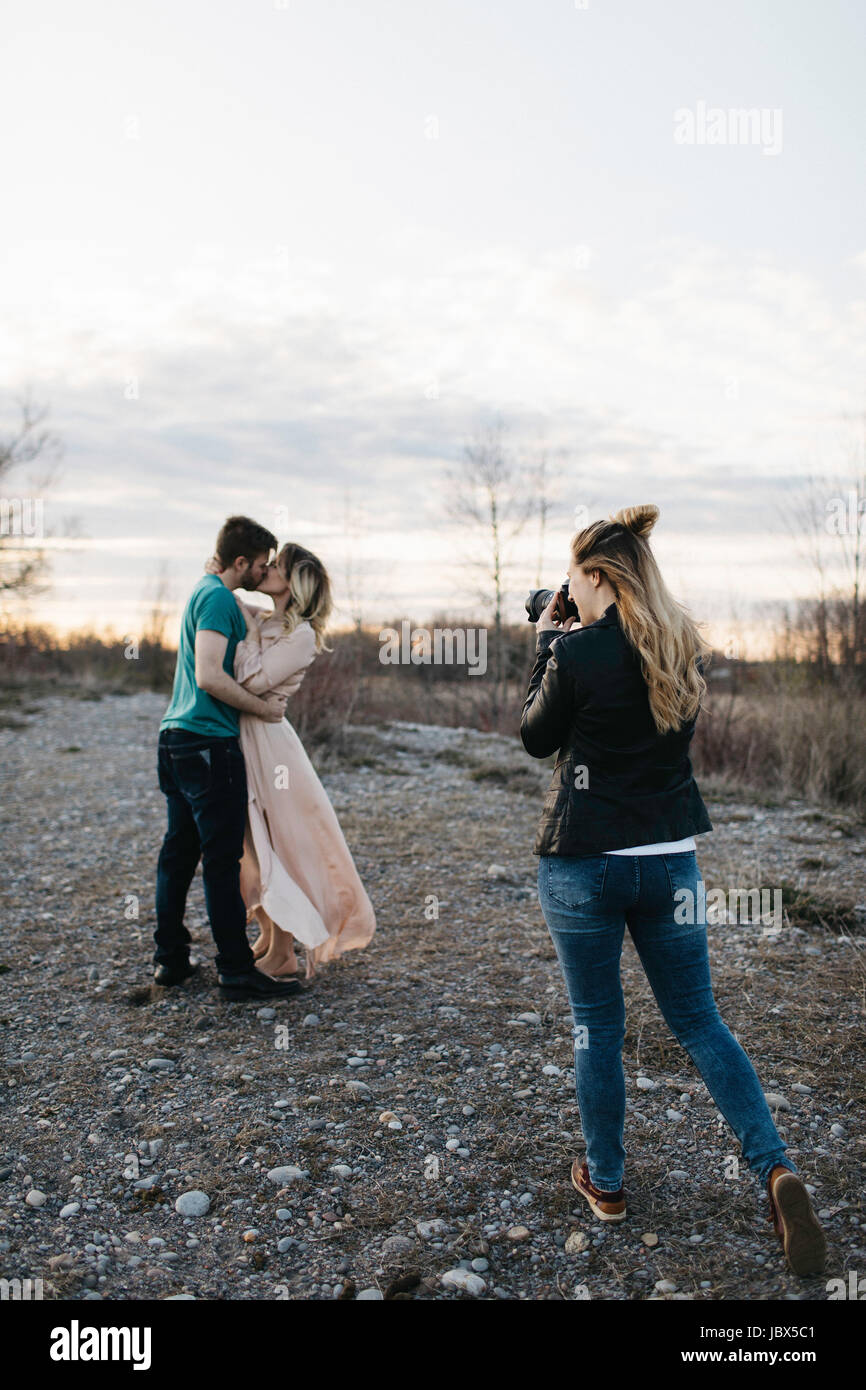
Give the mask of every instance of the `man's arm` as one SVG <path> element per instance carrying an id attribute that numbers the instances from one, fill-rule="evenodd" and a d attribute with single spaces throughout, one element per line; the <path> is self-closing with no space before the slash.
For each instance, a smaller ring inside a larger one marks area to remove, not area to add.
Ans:
<path id="1" fill-rule="evenodd" d="M 200 689 L 232 707 L 261 718 L 267 722 L 280 722 L 283 717 L 286 701 L 284 697 L 270 695 L 263 699 L 247 691 L 224 670 L 223 665 L 228 639 L 225 634 L 209 629 L 199 629 L 195 636 L 195 680 Z"/>

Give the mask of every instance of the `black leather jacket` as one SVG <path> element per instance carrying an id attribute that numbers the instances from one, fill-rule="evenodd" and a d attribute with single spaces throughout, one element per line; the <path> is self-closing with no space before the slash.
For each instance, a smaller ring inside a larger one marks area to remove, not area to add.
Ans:
<path id="1" fill-rule="evenodd" d="M 673 841 L 713 829 L 693 775 L 688 752 L 695 725 L 694 719 L 677 732 L 659 734 L 652 719 L 647 689 L 638 658 L 621 629 L 615 602 L 596 623 L 564 633 L 554 630 L 538 633 L 537 653 L 521 721 L 521 736 L 525 749 L 537 759 L 559 753 L 544 804 L 534 848 L 535 855 L 588 856 L 639 845 Z"/>

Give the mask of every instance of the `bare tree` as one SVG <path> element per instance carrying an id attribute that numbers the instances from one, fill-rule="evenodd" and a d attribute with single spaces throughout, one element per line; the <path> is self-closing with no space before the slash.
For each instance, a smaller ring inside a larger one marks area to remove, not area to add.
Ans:
<path id="1" fill-rule="evenodd" d="M 818 499 L 820 488 L 819 480 L 811 474 L 802 487 L 779 506 L 778 513 L 789 536 L 801 558 L 812 567 L 816 584 L 814 629 L 817 646 L 814 657 L 823 675 L 829 666 L 829 651 L 827 643 L 827 563 L 823 525 L 823 516 L 820 512 Z M 799 625 L 798 619 L 792 616 L 787 625 L 790 638 L 796 646 L 796 632 Z"/>
<path id="2" fill-rule="evenodd" d="M 165 633 L 173 591 L 168 563 L 164 559 L 160 561 L 148 595 L 151 604 L 151 608 L 142 634 L 143 640 L 161 649 L 164 645 Z"/>
<path id="3" fill-rule="evenodd" d="M 535 583 L 536 588 L 541 587 L 544 567 L 546 532 L 548 519 L 551 508 L 550 498 L 548 492 L 548 456 L 546 448 L 542 448 L 539 453 L 536 471 L 537 487 L 538 545 L 538 553 Z"/>
<path id="4" fill-rule="evenodd" d="M 46 535 L 43 512 L 43 495 L 58 479 L 62 446 L 58 436 L 43 426 L 49 408 L 34 406 L 29 390 L 17 400 L 21 420 L 14 433 L 0 438 L 0 594 L 22 599 L 44 592 L 49 587 L 46 579 L 44 550 L 39 543 Z"/>
<path id="5" fill-rule="evenodd" d="M 351 490 L 347 488 L 343 498 L 343 520 L 345 543 L 343 578 L 349 611 L 356 632 L 361 633 L 363 625 L 364 605 L 363 592 L 369 577 L 369 564 L 358 557 L 358 549 L 363 534 L 368 529 L 366 510 L 363 504 L 359 505 Z"/>
<path id="6" fill-rule="evenodd" d="M 497 721 L 504 694 L 505 658 L 503 635 L 503 613 L 513 544 L 538 506 L 537 478 L 518 465 L 504 441 L 505 425 L 501 418 L 481 429 L 464 447 L 462 461 L 446 470 L 448 490 L 445 503 L 446 515 L 478 541 L 478 550 L 463 556 L 463 563 L 479 580 L 476 596 L 492 613 L 494 633 L 493 671 L 493 719 Z"/>
<path id="7" fill-rule="evenodd" d="M 863 615 L 863 586 L 866 569 L 866 412 L 860 419 L 860 435 L 849 446 L 850 472 L 845 476 L 809 476 L 803 486 L 778 510 L 797 548 L 812 568 L 815 578 L 816 594 L 797 602 L 795 616 L 789 624 L 789 638 L 800 645 L 823 676 L 835 666 L 854 667 L 866 663 L 866 626 Z"/>
<path id="8" fill-rule="evenodd" d="M 859 417 L 859 433 L 849 447 L 849 484 L 846 490 L 845 504 L 840 510 L 850 523 L 839 528 L 844 567 L 850 584 L 850 637 L 847 643 L 847 664 L 854 665 L 866 658 L 864 635 L 862 628 L 862 590 L 864 569 L 866 565 L 866 410 Z"/>

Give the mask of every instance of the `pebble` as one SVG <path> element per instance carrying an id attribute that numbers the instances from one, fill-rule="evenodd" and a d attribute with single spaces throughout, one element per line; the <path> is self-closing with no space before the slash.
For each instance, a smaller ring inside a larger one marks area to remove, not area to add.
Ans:
<path id="1" fill-rule="evenodd" d="M 293 1247 L 294 1243 L 294 1239 L 290 1237 L 283 1237 L 278 1242 L 277 1247 L 278 1253 L 285 1253 Z"/>
<path id="2" fill-rule="evenodd" d="M 360 1098 L 364 1098 L 368 1097 L 372 1094 L 369 1086 L 364 1082 L 352 1079 L 346 1082 L 346 1089 L 355 1094 Z"/>
<path id="3" fill-rule="evenodd" d="M 528 1228 L 523 1225 L 517 1225 L 508 1229 L 507 1234 L 508 1239 L 514 1242 L 523 1242 L 531 1238 L 531 1233 Z"/>
<path id="4" fill-rule="evenodd" d="M 303 1179 L 304 1175 L 303 1170 L 294 1165 L 284 1165 L 273 1168 L 267 1172 L 267 1179 L 278 1186 L 282 1186 Z"/>
<path id="5" fill-rule="evenodd" d="M 276 1016 L 276 1010 L 271 1007 L 263 1007 L 257 1011 L 256 1017 L 265 1021 L 273 1020 Z"/>
<path id="6" fill-rule="evenodd" d="M 656 1281 L 654 1285 L 655 1290 L 660 1293 L 674 1293 L 677 1289 L 677 1284 L 669 1280 L 661 1279 L 663 1280 Z"/>
<path id="7" fill-rule="evenodd" d="M 190 1190 L 178 1196 L 175 1202 L 175 1211 L 183 1217 L 200 1217 L 206 1215 L 210 1208 L 210 1199 L 206 1193 L 200 1190 Z"/>
<path id="8" fill-rule="evenodd" d="M 807 1095 L 811 1094 L 812 1088 L 807 1085 L 800 1083 L 793 1083 L 790 1089 L 795 1092 L 802 1095 Z"/>
<path id="9" fill-rule="evenodd" d="M 561 1068 L 551 1063 L 543 1065 L 542 1070 L 543 1074 L 552 1077 L 561 1075 Z"/>
<path id="10" fill-rule="evenodd" d="M 423 1220 L 416 1223 L 416 1230 L 419 1236 L 423 1239 L 430 1239 L 445 1233 L 447 1229 L 447 1223 L 441 1218 L 436 1217 L 429 1220 Z"/>
<path id="11" fill-rule="evenodd" d="M 174 1060 L 161 1057 L 150 1058 L 146 1063 L 148 1071 L 173 1070 L 176 1064 Z"/>
<path id="12" fill-rule="evenodd" d="M 373 1287 L 362 1289 L 356 1296 L 357 1301 L 382 1301 L 384 1297 L 381 1291 L 377 1288 Z"/>
<path id="13" fill-rule="evenodd" d="M 414 1247 L 413 1241 L 409 1238 L 400 1234 L 396 1234 L 389 1237 L 385 1240 L 382 1247 L 383 1253 L 390 1256 L 409 1253 Z"/>
<path id="14" fill-rule="evenodd" d="M 682 1113 L 673 1108 L 667 1107 L 666 1114 L 667 1118 L 675 1122 L 683 1119 Z"/>
<path id="15" fill-rule="evenodd" d="M 765 1098 L 768 1105 L 771 1109 L 790 1110 L 790 1103 L 783 1095 L 773 1092 L 764 1092 Z"/>
<path id="16" fill-rule="evenodd" d="M 844 1138 L 846 1135 L 846 1131 L 842 1125 L 838 1123 L 834 1123 L 830 1129 L 830 1133 L 837 1138 Z"/>
<path id="17" fill-rule="evenodd" d="M 46 1194 L 36 1189 L 32 1189 L 27 1194 L 25 1198 L 25 1202 L 32 1207 L 38 1208 L 44 1205 L 47 1200 Z"/>
<path id="18" fill-rule="evenodd" d="M 668 1177 L 668 1181 L 681 1182 L 686 1182 L 689 1178 L 689 1174 L 686 1170 L 674 1169 L 669 1172 Z"/>
<path id="19" fill-rule="evenodd" d="M 658 1233 L 653 1232 L 642 1233 L 641 1240 L 647 1247 L 652 1248 L 658 1245 L 659 1241 Z"/>
<path id="20" fill-rule="evenodd" d="M 311 1027 L 318 1026 L 321 1022 L 320 1017 L 314 1013 L 309 1013 L 302 1019 L 302 1026 L 307 1027 Z"/>
<path id="21" fill-rule="evenodd" d="M 344 1179 L 351 1178 L 353 1170 L 349 1165 L 339 1163 L 331 1165 L 330 1171 L 334 1173 L 339 1177 Z"/>
<path id="22" fill-rule="evenodd" d="M 579 1254 L 588 1249 L 591 1243 L 589 1238 L 582 1230 L 575 1230 L 570 1233 L 565 1242 L 565 1253 L 570 1255 Z"/>
<path id="23" fill-rule="evenodd" d="M 536 1012 L 528 1011 L 517 1015 L 518 1020 L 530 1024 L 541 1024 L 541 1015 Z"/>
<path id="24" fill-rule="evenodd" d="M 443 1287 L 458 1289 L 476 1297 L 486 1291 L 486 1281 L 478 1274 L 462 1268 L 454 1268 L 447 1271 L 440 1276 Z"/>
<path id="25" fill-rule="evenodd" d="M 639 1090 L 646 1091 L 651 1091 L 657 1088 L 657 1083 L 649 1078 L 643 1076 L 639 1076 L 636 1081 L 636 1085 Z"/>
<path id="26" fill-rule="evenodd" d="M 471 1264 L 472 1270 L 477 1273 L 483 1273 L 489 1270 L 489 1261 L 483 1257 L 477 1257 L 471 1260 Z"/>
<path id="27" fill-rule="evenodd" d="M 80 1210 L 80 1203 L 76 1202 L 71 1202 L 64 1205 L 61 1209 L 59 1215 L 62 1218 L 70 1217 L 77 1214 Z"/>

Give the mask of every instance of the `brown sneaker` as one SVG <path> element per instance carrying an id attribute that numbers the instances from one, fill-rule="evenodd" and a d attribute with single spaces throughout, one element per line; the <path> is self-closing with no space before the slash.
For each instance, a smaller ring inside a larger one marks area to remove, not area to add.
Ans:
<path id="1" fill-rule="evenodd" d="M 626 1204 L 622 1187 L 615 1192 L 604 1191 L 595 1187 L 590 1180 L 587 1164 L 576 1159 L 571 1167 L 571 1180 L 573 1185 L 587 1200 L 592 1210 L 599 1220 L 609 1222 L 619 1222 L 626 1218 Z"/>
<path id="2" fill-rule="evenodd" d="M 793 1272 L 801 1276 L 820 1273 L 824 1267 L 826 1256 L 826 1237 L 813 1211 L 808 1192 L 800 1177 L 783 1165 L 777 1165 L 771 1170 L 767 1185 L 771 1220 L 782 1244 L 787 1261 Z"/>

